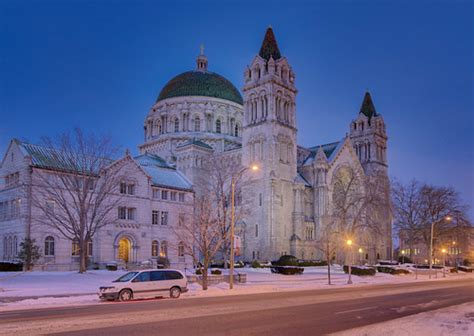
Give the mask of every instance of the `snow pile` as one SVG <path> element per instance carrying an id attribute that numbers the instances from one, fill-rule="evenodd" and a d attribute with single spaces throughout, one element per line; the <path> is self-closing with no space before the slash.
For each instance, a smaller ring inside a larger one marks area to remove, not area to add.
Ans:
<path id="1" fill-rule="evenodd" d="M 83 274 L 74 271 L 64 272 L 0 272 L 0 288 L 4 289 L 0 293 L 0 303 L 3 297 L 25 297 L 53 295 L 82 294 L 87 294 L 96 293 L 100 285 L 107 283 L 116 279 L 125 273 L 124 271 L 93 270 Z"/>
<path id="2" fill-rule="evenodd" d="M 469 303 L 431 311 L 418 314 L 385 322 L 348 330 L 333 335 L 342 336 L 380 336 L 378 335 L 391 336 L 401 335 L 408 336 L 417 336 L 421 335 L 440 336 L 444 335 L 459 336 L 474 335 L 474 301 Z"/>
<path id="3" fill-rule="evenodd" d="M 0 311 L 58 306 L 65 306 L 101 303 L 96 294 L 100 286 L 106 284 L 124 274 L 126 271 L 113 271 L 99 270 L 80 274 L 76 272 L 52 272 L 0 273 L 0 296 Z M 273 274 L 269 268 L 240 268 L 235 270 L 235 274 L 242 273 L 247 274 L 247 283 L 235 283 L 234 289 L 230 292 L 228 283 L 221 283 L 211 286 L 204 292 L 199 284 L 189 284 L 190 291 L 182 295 L 183 298 L 204 297 L 264 293 L 282 291 L 321 289 L 347 286 L 348 275 L 344 273 L 341 266 L 331 266 L 331 278 L 332 286 L 327 285 L 327 266 L 317 266 L 315 267 L 305 267 L 304 273 L 299 275 L 291 275 Z M 402 277 L 384 273 L 378 273 L 373 276 L 367 277 L 352 276 L 353 283 L 350 287 L 377 284 L 400 283 L 414 282 L 428 279 L 427 275 L 418 274 L 418 281 L 413 274 Z M 440 281 L 444 279 L 461 278 L 474 278 L 474 273 L 460 273 L 458 274 L 446 274 L 446 278 L 439 275 L 437 279 L 433 277 L 432 281 Z M 228 270 L 222 270 L 222 274 L 228 274 Z"/>

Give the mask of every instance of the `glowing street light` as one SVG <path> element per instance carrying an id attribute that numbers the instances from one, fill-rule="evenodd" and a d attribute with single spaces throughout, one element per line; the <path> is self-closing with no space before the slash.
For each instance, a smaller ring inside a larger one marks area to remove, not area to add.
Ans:
<path id="1" fill-rule="evenodd" d="M 443 247 L 441 251 L 443 255 L 443 277 L 446 277 L 445 272 L 445 259 L 447 258 L 445 258 L 447 250 L 444 248 Z"/>
<path id="2" fill-rule="evenodd" d="M 401 250 L 402 258 L 402 264 L 405 264 L 405 255 L 406 251 L 405 250 Z"/>
<path id="3" fill-rule="evenodd" d="M 361 248 L 358 249 L 359 255 L 359 259 L 361 266 L 362 264 L 362 257 L 363 249 Z"/>
<path id="4" fill-rule="evenodd" d="M 255 172 L 259 170 L 259 166 L 255 164 L 250 167 L 245 167 L 238 172 L 234 175 L 232 175 L 231 182 L 231 216 L 230 239 L 230 257 L 229 280 L 229 289 L 233 289 L 234 275 L 234 262 L 235 254 L 234 249 L 235 241 L 235 186 L 238 179 L 243 173 L 249 169 Z"/>
<path id="5" fill-rule="evenodd" d="M 351 239 L 348 239 L 346 242 L 347 245 L 349 250 L 348 259 L 349 259 L 348 266 L 348 275 L 349 275 L 347 284 L 352 284 L 351 273 L 351 267 L 352 251 L 351 247 L 353 242 L 352 241 Z"/>
<path id="6" fill-rule="evenodd" d="M 433 262 L 433 240 L 434 228 L 435 224 L 438 224 L 444 221 L 448 221 L 448 222 L 452 220 L 452 217 L 448 215 L 444 217 L 435 222 L 432 222 L 431 224 L 430 241 L 429 260 L 429 279 L 431 279 L 431 275 Z M 437 276 L 437 271 L 436 274 Z"/>

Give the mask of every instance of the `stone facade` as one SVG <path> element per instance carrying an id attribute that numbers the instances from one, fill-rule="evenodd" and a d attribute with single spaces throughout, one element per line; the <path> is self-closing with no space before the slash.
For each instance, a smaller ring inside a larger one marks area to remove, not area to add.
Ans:
<path id="1" fill-rule="evenodd" d="M 248 167 L 256 163 L 260 168 L 258 172 L 246 173 L 252 185 L 243 189 L 242 194 L 245 217 L 238 223 L 236 229 L 242 241 L 240 251 L 242 260 L 273 260 L 284 254 L 291 254 L 303 259 L 312 259 L 321 257 L 315 245 L 325 216 L 331 213 L 332 192 L 335 177 L 345 166 L 353 169 L 361 179 L 371 176 L 381 176 L 388 182 L 388 165 L 386 159 L 387 139 L 383 117 L 375 111 L 370 94 L 366 93 L 359 115 L 349 125 L 348 135 L 336 142 L 307 148 L 297 145 L 296 98 L 295 74 L 289 62 L 280 52 L 273 31 L 268 28 L 261 49 L 244 72 L 243 105 L 213 96 L 190 95 L 159 100 L 154 104 L 145 121 L 145 143 L 139 146 L 142 153 L 149 151 L 170 159 L 197 187 L 198 177 L 203 174 L 201 164 L 206 157 L 212 153 L 222 156 L 222 160 L 233 160 L 237 166 Z M 379 223 L 383 238 L 367 237 L 359 246 L 363 247 L 368 261 L 392 257 L 391 216 L 386 212 Z M 208 71 L 208 59 L 202 54 L 198 58 L 196 72 Z M 168 120 L 167 131 L 161 129 L 159 134 L 150 130 L 157 121 Z M 200 123 L 199 128 L 193 123 L 197 118 Z M 216 120 L 221 120 L 219 131 L 216 124 Z M 175 122 L 169 120 L 178 120 L 178 127 L 174 128 Z M 205 66 L 200 66 L 201 60 L 205 60 Z M 234 132 L 236 124 L 240 132 Z M 197 89 L 187 88 L 190 92 Z"/>
<path id="2" fill-rule="evenodd" d="M 140 158 L 152 156 L 164 162 L 178 174 L 185 175 L 194 191 L 199 192 L 198 182 L 203 173 L 202 162 L 213 153 L 241 168 L 257 164 L 260 170 L 245 175 L 252 182 L 243 188 L 242 195 L 245 216 L 237 224 L 236 231 L 241 239 L 240 258 L 246 261 L 276 259 L 283 254 L 291 254 L 303 259 L 321 258 L 316 242 L 326 216 L 331 214 L 335 178 L 345 169 L 351 168 L 361 180 L 373 176 L 381 176 L 388 184 L 387 137 L 383 118 L 376 111 L 369 93 L 365 95 L 360 111 L 356 119 L 350 122 L 348 134 L 335 142 L 306 148 L 297 144 L 296 76 L 289 62 L 280 52 L 273 31 L 268 28 L 261 49 L 244 72 L 243 98 L 235 87 L 223 77 L 208 70 L 208 61 L 202 49 L 196 61 L 196 69 L 179 75 L 168 82 L 149 111 L 143 124 L 144 142 L 138 146 L 141 157 L 124 159 L 130 166 L 130 176 L 137 185 L 136 194 L 127 197 L 127 202 L 137 209 L 137 218 L 131 221 L 117 220 L 116 224 L 101 231 L 93 242 L 93 261 L 98 263 L 118 259 L 120 237 L 127 237 L 133 246 L 132 261 L 136 262 L 151 259 L 151 241 L 172 240 L 167 228 L 152 225 L 151 213 L 154 208 L 170 212 L 170 222 L 174 221 L 183 204 L 153 199 L 153 177 L 141 168 Z M 31 236 L 43 244 L 48 234 L 54 237 L 58 253 L 51 267 L 72 268 L 76 264 L 71 255 L 71 243 L 42 227 L 35 227 L 34 215 L 30 213 L 28 198 L 17 196 L 15 189 L 19 186 L 5 185 L 0 193 L 0 201 L 18 202 L 20 216 L 0 221 L 0 242 L 4 260 L 16 256 L 18 242 L 28 234 L 27 229 L 31 228 Z M 378 223 L 382 237 L 368 237 L 357 245 L 365 250 L 365 260 L 387 259 L 392 256 L 391 216 L 386 212 L 380 214 Z M 36 169 L 13 141 L 4 158 L 0 172 L 5 181 L 10 174 L 19 172 L 21 186 L 26 183 Z M 184 190 L 190 211 L 192 196 L 191 190 Z M 170 254 L 170 258 L 175 265 L 185 265 L 178 257 Z M 169 190 L 184 191 L 168 185 Z M 49 265 L 45 257 L 41 265 Z"/>
<path id="3" fill-rule="evenodd" d="M 191 220 L 194 195 L 189 181 L 172 167 L 164 167 L 162 162 L 152 155 L 133 157 L 127 154 L 122 158 L 114 163 L 113 167 L 120 166 L 121 181 L 128 189 L 120 190 L 120 185 L 110 197 L 118 199 L 117 209 L 111 212 L 111 216 L 116 216 L 115 222 L 100 229 L 89 245 L 89 267 L 102 267 L 111 262 L 132 266 L 146 261 L 156 265 L 159 256 L 168 258 L 172 266 L 180 268 L 191 267 L 192 263 L 188 257 L 178 255 L 178 242 L 170 227 L 177 226 L 179 220 Z M 42 255 L 35 268 L 42 270 L 76 270 L 79 265 L 79 258 L 74 242 L 66 238 L 53 228 L 41 222 L 42 212 L 33 205 L 32 198 L 42 188 L 40 174 L 62 174 L 50 166 L 46 166 L 37 161 L 42 159 L 38 152 L 45 149 L 40 146 L 28 144 L 17 140 L 12 140 L 0 167 L 0 176 L 9 176 L 18 174 L 19 178 L 12 181 L 5 179 L 0 192 L 0 260 L 13 261 L 17 259 L 20 243 L 26 236 L 35 239 Z M 171 175 L 182 182 L 178 185 L 166 185 L 159 183 L 161 178 L 167 178 Z M 122 217 L 119 208 L 125 208 L 128 213 Z"/>

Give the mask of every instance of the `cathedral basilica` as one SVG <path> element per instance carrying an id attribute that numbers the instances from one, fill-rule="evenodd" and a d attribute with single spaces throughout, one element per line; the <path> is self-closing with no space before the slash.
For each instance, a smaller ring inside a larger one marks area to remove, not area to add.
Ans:
<path id="1" fill-rule="evenodd" d="M 368 176 L 382 176 L 388 181 L 386 149 L 387 139 L 383 118 L 375 109 L 370 93 L 366 92 L 358 114 L 349 122 L 347 135 L 331 143 L 317 145 L 306 148 L 297 144 L 296 76 L 289 62 L 280 51 L 273 30 L 268 27 L 259 51 L 244 72 L 244 82 L 242 93 L 229 81 L 220 75 L 209 71 L 207 58 L 202 50 L 196 61 L 196 68 L 172 78 L 161 91 L 155 103 L 150 110 L 144 124 L 144 143 L 139 146 L 141 153 L 153 153 L 171 162 L 195 184 L 202 173 L 200 163 L 210 154 L 221 155 L 224 159 L 246 168 L 256 163 L 261 168 L 250 176 L 253 190 L 246 190 L 242 197 L 253 198 L 244 203 L 250 204 L 241 222 L 237 224 L 242 244 L 242 256 L 244 260 L 273 260 L 284 254 L 291 254 L 303 259 L 312 259 L 320 256 L 316 247 L 318 234 L 322 226 L 324 217 L 330 213 L 333 185 L 337 174 L 348 167 L 362 179 Z M 391 218 L 388 212 L 379 217 L 379 236 L 359 244 L 366 260 L 372 261 L 383 258 L 390 258 L 392 252 L 391 229 Z"/>
<path id="2" fill-rule="evenodd" d="M 162 89 L 145 118 L 143 126 L 143 142 L 138 146 L 140 154 L 134 158 L 128 153 L 116 162 L 127 167 L 128 180 L 123 182 L 126 202 L 118 209 L 116 223 L 99 231 L 90 245 L 89 259 L 100 267 L 112 260 L 136 263 L 164 256 L 169 258 L 173 267 L 189 267 L 191 261 L 184 254 L 179 242 L 174 241 L 168 226 L 177 224 L 179 219 L 192 214 L 192 196 L 203 173 L 202 163 L 211 155 L 218 156 L 240 168 L 258 164 L 259 170 L 247 174 L 251 182 L 242 193 L 243 203 L 246 208 L 236 225 L 236 232 L 240 239 L 239 256 L 244 261 L 277 259 L 281 255 L 290 254 L 302 259 L 323 258 L 317 242 L 326 224 L 325 219 L 333 212 L 335 181 L 346 171 L 351 170 L 361 181 L 376 175 L 388 182 L 387 137 L 383 116 L 376 111 L 370 94 L 366 92 L 360 108 L 354 107 L 354 120 L 348 120 L 346 135 L 335 136 L 334 142 L 306 147 L 297 145 L 296 76 L 289 61 L 280 50 L 271 26 L 266 31 L 260 50 L 243 72 L 242 92 L 224 77 L 209 70 L 208 60 L 202 49 L 196 60 L 195 69 L 180 74 L 170 80 Z M 74 269 L 77 264 L 75 245 L 46 226 L 35 222 L 35 211 L 31 209 L 31 202 L 18 192 L 21 183 L 28 180 L 35 170 L 47 169 L 50 173 L 56 169 L 53 160 L 45 148 L 13 139 L 0 165 L 0 176 L 3 180 L 0 190 L 0 260 L 14 260 L 18 253 L 18 245 L 23 237 L 32 237 L 40 244 L 42 256 L 41 269 L 59 270 Z M 355 240 L 360 259 L 371 262 L 392 257 L 391 218 L 388 210 L 377 217 L 378 235 Z"/>

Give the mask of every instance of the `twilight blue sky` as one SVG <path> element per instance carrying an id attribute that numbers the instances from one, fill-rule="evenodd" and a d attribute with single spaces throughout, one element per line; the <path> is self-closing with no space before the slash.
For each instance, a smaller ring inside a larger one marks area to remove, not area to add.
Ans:
<path id="1" fill-rule="evenodd" d="M 210 70 L 222 74 L 241 88 L 244 69 L 258 51 L 267 25 L 272 25 L 282 53 L 293 66 L 299 91 L 297 102 L 298 144 L 309 146 L 338 140 L 347 132 L 350 121 L 356 117 L 366 87 L 370 90 L 377 110 L 384 116 L 388 129 L 390 175 L 405 181 L 413 178 L 441 185 L 451 185 L 461 191 L 464 200 L 472 206 L 474 202 L 473 21 L 473 6 L 471 1 L 243 1 L 190 2 L 130 1 L 14 1 L 2 0 L 0 4 L 0 147 L 2 154 L 12 136 L 37 142 L 42 135 L 55 135 L 79 125 L 86 130 L 111 134 L 117 143 L 134 151 L 143 138 L 143 120 L 163 85 L 176 74 L 192 69 L 201 43 L 205 44 Z"/>

